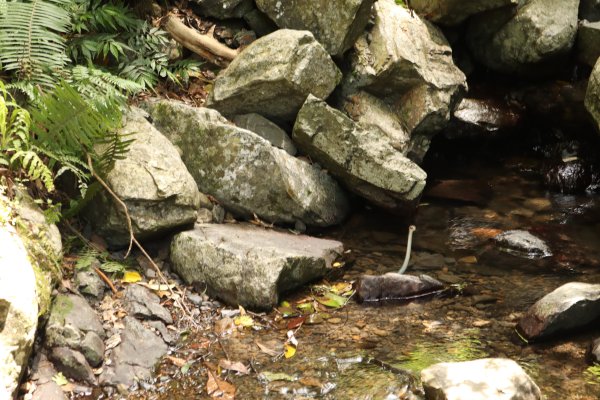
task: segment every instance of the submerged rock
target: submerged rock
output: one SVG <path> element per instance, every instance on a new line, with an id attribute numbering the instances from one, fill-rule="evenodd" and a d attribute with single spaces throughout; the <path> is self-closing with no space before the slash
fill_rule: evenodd
<path id="1" fill-rule="evenodd" d="M 579 61 L 583 62 L 591 67 L 595 65 L 600 56 L 600 21 L 594 22 L 582 21 L 579 26 L 577 41 L 577 54 Z"/>
<path id="2" fill-rule="evenodd" d="M 421 372 L 421 378 L 427 399 L 445 400 L 542 400 L 542 394 L 539 388 L 521 367 L 514 360 L 499 358 L 489 358 L 471 361 L 442 363 L 432 365 Z"/>
<path id="3" fill-rule="evenodd" d="M 593 284 L 577 282 L 572 282 L 559 287 L 536 302 L 525 314 L 519 322 L 517 328 L 524 337 L 531 340 L 540 339 L 587 325 L 600 317 L 600 284 Z"/>
<path id="4" fill-rule="evenodd" d="M 519 0 L 411 0 L 410 5 L 418 14 L 431 21 L 444 25 L 453 26 L 461 23 L 471 16 L 486 11 L 503 7 L 517 5 Z"/>
<path id="5" fill-rule="evenodd" d="M 341 74 L 334 62 L 310 32 L 282 29 L 260 38 L 243 50 L 217 78 L 214 83 L 214 87 L 206 102 L 207 107 L 213 108 L 228 116 L 250 113 L 258 113 L 266 117 L 292 121 L 307 96 L 311 94 L 323 99 L 327 98 L 340 80 Z"/>
<path id="6" fill-rule="evenodd" d="M 325 167 L 335 176 L 342 180 L 347 188 L 378 206 L 402 214 L 408 214 L 414 211 L 425 185 L 426 173 L 417 165 L 405 157 L 390 144 L 389 137 L 375 125 L 363 130 L 341 112 L 328 106 L 325 102 L 310 95 L 300 111 L 293 132 L 293 137 L 300 148 Z"/>
<path id="7" fill-rule="evenodd" d="M 517 230 L 510 230 L 496 235 L 493 239 L 500 245 L 503 250 L 515 255 L 534 259 L 552 256 L 552 252 L 546 243 L 541 239 L 533 235 L 527 231 Z"/>
<path id="8" fill-rule="evenodd" d="M 590 168 L 583 160 L 577 159 L 577 160 L 565 162 L 559 162 L 548 169 L 544 175 L 544 180 L 546 184 L 550 189 L 563 193 L 570 194 L 583 192 L 592 182 L 592 176 Z"/>
<path id="9" fill-rule="evenodd" d="M 579 0 L 521 0 L 516 10 L 512 8 L 505 8 L 480 14 L 472 18 L 466 37 L 471 51 L 475 58 L 486 66 L 499 72 L 539 75 L 543 64 L 547 67 L 551 68 L 555 67 L 557 59 L 564 58 L 573 46 L 577 30 Z"/>
<path id="10" fill-rule="evenodd" d="M 331 55 L 341 55 L 352 46 L 357 37 L 362 33 L 370 17 L 373 0 L 315 0 L 293 1 L 269 0 L 257 0 L 256 5 L 265 13 L 281 28 L 311 31 L 315 37 L 326 49 Z"/>
<path id="11" fill-rule="evenodd" d="M 594 68 L 590 76 L 586 93 L 585 100 L 585 106 L 587 110 L 592 117 L 595 122 L 596 127 L 599 133 L 600 131 L 600 58 Z"/>
<path id="12" fill-rule="evenodd" d="M 153 127 L 144 117 L 144 112 L 134 108 L 127 116 L 127 120 L 120 132 L 135 139 L 124 159 L 117 160 L 113 168 L 106 177 L 106 182 L 120 199 L 126 204 L 132 221 L 133 231 L 138 240 L 146 239 L 179 227 L 193 224 L 196 219 L 196 211 L 200 206 L 200 195 L 198 188 L 175 148 L 166 137 Z M 87 216 L 95 228 L 95 232 L 104 237 L 109 244 L 115 246 L 123 246 L 129 244 L 129 234 L 125 217 L 121 208 L 108 193 L 102 191 L 95 196 L 87 210 Z"/>
<path id="13" fill-rule="evenodd" d="M 153 123 L 181 149 L 183 159 L 202 191 L 213 196 L 237 216 L 252 218 L 254 214 L 269 222 L 294 224 L 298 220 L 310 226 L 329 226 L 342 222 L 349 208 L 345 195 L 339 186 L 325 171 L 291 156 L 284 151 L 274 147 L 266 140 L 252 132 L 232 125 L 215 110 L 204 108 L 195 108 L 176 101 L 162 100 L 146 104 L 153 118 Z"/>
<path id="14" fill-rule="evenodd" d="M 204 282 L 208 286 L 210 293 L 232 306 L 241 306 L 259 309 L 269 309 L 278 304 L 279 294 L 285 291 L 293 289 L 322 276 L 329 271 L 333 262 L 343 252 L 343 245 L 339 242 L 267 230 L 246 224 L 230 224 L 216 225 L 199 225 L 192 231 L 183 232 L 175 236 L 171 245 L 171 260 L 173 268 L 187 283 Z"/>
<path id="15" fill-rule="evenodd" d="M 359 301 L 402 300 L 407 300 L 436 293 L 443 289 L 445 285 L 437 280 L 426 275 L 417 276 L 411 275 L 401 275 L 397 273 L 387 273 L 380 276 L 363 275 L 357 280 L 356 291 L 357 297 Z"/>

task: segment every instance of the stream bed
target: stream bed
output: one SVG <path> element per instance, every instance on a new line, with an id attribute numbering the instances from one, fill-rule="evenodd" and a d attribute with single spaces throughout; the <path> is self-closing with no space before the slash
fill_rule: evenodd
<path id="1" fill-rule="evenodd" d="M 237 329 L 219 336 L 212 325 L 192 333 L 171 356 L 196 361 L 181 368 L 166 360 L 160 364 L 158 382 L 129 397 L 143 399 L 207 399 L 207 368 L 216 370 L 220 359 L 242 362 L 251 373 L 243 375 L 229 371 L 220 375 L 236 388 L 235 399 L 422 399 L 416 378 L 424 367 L 443 361 L 463 361 L 487 357 L 506 357 L 517 361 L 534 379 L 547 399 L 600 399 L 600 372 L 585 361 L 586 348 L 600 333 L 599 325 L 540 343 L 526 344 L 514 331 L 520 317 L 536 300 L 563 284 L 572 281 L 600 283 L 600 200 L 592 195 L 563 195 L 549 192 L 541 186 L 530 160 L 505 159 L 503 169 L 472 164 L 460 170 L 446 170 L 435 179 L 458 179 L 468 186 L 483 186 L 488 191 L 486 199 L 477 203 L 424 197 L 414 222 L 417 227 L 408 274 L 427 274 L 460 289 L 462 294 L 420 299 L 406 303 L 358 304 L 352 299 L 343 307 L 330 310 L 298 327 L 276 311 L 253 317 L 258 322 L 253 328 Z M 345 267 L 326 279 L 328 284 L 353 282 L 362 274 L 381 274 L 399 269 L 404 259 L 407 227 L 388 215 L 367 208 L 357 213 L 343 226 L 328 232 L 324 236 L 341 240 L 347 250 Z M 503 252 L 490 239 L 495 233 L 512 229 L 527 230 L 545 240 L 554 256 L 536 260 Z M 269 356 L 264 350 L 281 348 L 290 329 L 298 341 L 295 355 L 290 358 Z M 311 287 L 283 297 L 292 305 L 311 295 Z"/>

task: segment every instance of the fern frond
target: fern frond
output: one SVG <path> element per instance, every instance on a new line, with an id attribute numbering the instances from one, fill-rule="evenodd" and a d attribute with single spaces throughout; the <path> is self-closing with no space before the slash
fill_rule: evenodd
<path id="1" fill-rule="evenodd" d="M 124 264 L 114 261 L 108 261 L 104 263 L 99 267 L 105 272 L 110 273 L 123 273 L 127 270 L 128 266 Z"/>
<path id="2" fill-rule="evenodd" d="M 21 79 L 32 80 L 37 84 L 50 88 L 56 80 L 53 76 L 54 73 L 63 69 L 68 61 L 65 52 L 66 45 L 65 40 L 61 35 L 67 32 L 70 24 L 70 14 L 65 8 L 72 0 L 33 0 L 29 1 L 15 1 L 7 2 L 4 6 L 4 12 L 0 14 L 0 61 L 4 70 L 16 72 Z"/>
<path id="3" fill-rule="evenodd" d="M 31 180 L 40 180 L 44 185 L 48 192 L 52 192 L 55 188 L 54 183 L 53 173 L 35 151 L 29 150 L 16 150 L 10 159 L 10 163 L 13 164 L 18 161 L 23 170 Z"/>

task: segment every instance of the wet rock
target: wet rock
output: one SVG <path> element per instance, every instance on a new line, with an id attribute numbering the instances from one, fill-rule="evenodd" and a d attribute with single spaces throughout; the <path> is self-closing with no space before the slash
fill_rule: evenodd
<path id="1" fill-rule="evenodd" d="M 443 25 L 452 26 L 457 25 L 465 21 L 470 16 L 486 11 L 503 7 L 518 5 L 518 0 L 448 0 L 411 0 L 410 5 L 418 14 L 429 20 Z"/>
<path id="2" fill-rule="evenodd" d="M 49 358 L 54 364 L 58 371 L 62 372 L 64 376 L 75 380 L 85 382 L 94 385 L 96 382 L 93 371 L 83 355 L 79 352 L 65 347 L 54 347 L 51 351 Z"/>
<path id="3" fill-rule="evenodd" d="M 339 186 L 327 173 L 274 147 L 267 141 L 254 133 L 231 125 L 217 111 L 204 108 L 194 108 L 176 101 L 159 101 L 146 104 L 155 123 L 182 151 L 184 160 L 202 191 L 215 197 L 229 210 L 239 217 L 252 218 L 255 213 L 261 219 L 271 222 L 293 224 L 299 219 L 309 226 L 327 226 L 340 223 L 347 214 L 349 207 L 345 195 Z"/>
<path id="4" fill-rule="evenodd" d="M 256 40 L 239 54 L 226 69 L 221 72 L 214 83 L 214 87 L 207 100 L 206 105 L 219 111 L 228 116 L 250 113 L 258 113 L 266 117 L 292 121 L 307 96 L 311 94 L 323 99 L 327 98 L 340 80 L 342 75 L 323 47 L 318 43 L 310 32 L 282 29 Z"/>
<path id="5" fill-rule="evenodd" d="M 466 37 L 470 49 L 474 57 L 486 66 L 499 72 L 538 75 L 543 71 L 541 67 L 546 63 L 545 67 L 553 67 L 557 65 L 557 59 L 564 58 L 572 47 L 577 33 L 578 11 L 579 0 L 526 0 L 520 2 L 516 9 L 512 8 L 505 8 L 480 14 L 472 18 Z"/>
<path id="6" fill-rule="evenodd" d="M 594 68 L 590 76 L 586 93 L 585 100 L 585 106 L 587 110 L 592 117 L 595 122 L 597 128 L 600 133 L 600 58 Z"/>
<path id="7" fill-rule="evenodd" d="M 596 339 L 591 343 L 586 355 L 588 359 L 589 362 L 594 363 L 600 363 L 600 338 L 599 338 L 597 339 Z"/>
<path id="8" fill-rule="evenodd" d="M 256 5 L 265 13 L 281 28 L 311 31 L 315 37 L 331 55 L 341 55 L 352 46 L 357 37 L 362 33 L 370 17 L 373 0 L 307 0 L 299 2 L 293 1 L 267 0 L 257 0 Z"/>
<path id="9" fill-rule="evenodd" d="M 104 371 L 100 376 L 100 384 L 104 386 L 116 386 L 121 385 L 128 387 L 138 380 L 145 380 L 151 377 L 152 369 L 159 359 L 167 352 L 168 348 L 161 338 L 145 327 L 133 317 L 128 316 L 123 319 L 125 328 L 121 334 L 122 341 L 113 351 L 111 357 L 112 362 L 110 367 L 106 367 Z"/>
<path id="10" fill-rule="evenodd" d="M 580 2 L 579 15 L 581 20 L 586 20 L 594 22 L 596 21 L 600 21 L 600 0 L 581 0 Z"/>
<path id="11" fill-rule="evenodd" d="M 132 284 L 125 289 L 125 308 L 129 315 L 131 315 L 141 319 L 159 319 L 168 324 L 172 324 L 173 320 L 171 314 L 167 309 L 160 305 L 160 301 L 159 297 L 143 286 Z"/>
<path id="12" fill-rule="evenodd" d="M 211 17 L 218 19 L 241 18 L 247 13 L 254 9 L 254 5 L 252 0 L 192 0 L 191 3 L 193 7 L 197 9 L 200 15 Z"/>
<path id="13" fill-rule="evenodd" d="M 208 286 L 210 293 L 232 306 L 240 305 L 259 309 L 268 309 L 277 305 L 280 293 L 297 287 L 322 276 L 330 270 L 332 263 L 342 252 L 343 246 L 340 242 L 266 230 L 247 224 L 237 224 L 209 225 L 199 225 L 192 231 L 183 232 L 175 236 L 171 245 L 171 260 L 173 268 L 187 283 L 205 282 Z"/>
<path id="14" fill-rule="evenodd" d="M 97 339 L 92 336 L 88 336 L 89 332 L 101 339 L 105 339 L 106 335 L 98 316 L 84 298 L 71 294 L 58 294 L 54 300 L 45 331 L 46 347 L 50 348 L 57 347 L 63 347 L 82 352 L 91 358 L 87 360 L 92 364 L 97 365 L 99 360 L 103 355 Z"/>
<path id="15" fill-rule="evenodd" d="M 107 287 L 105 283 L 98 275 L 95 271 L 90 269 L 91 270 L 81 271 L 77 272 L 75 280 L 78 289 L 81 294 L 90 296 L 95 299 L 101 299 Z M 98 260 L 95 260 L 92 264 L 92 266 L 96 265 L 99 266 Z"/>
<path id="16" fill-rule="evenodd" d="M 449 120 L 452 110 L 467 86 L 465 75 L 454 65 L 450 46 L 440 30 L 431 24 L 398 5 L 392 0 L 378 0 L 374 6 L 374 24 L 371 30 L 360 37 L 355 44 L 350 60 L 351 68 L 343 83 L 342 92 L 345 97 L 362 89 L 386 101 L 398 115 L 402 124 L 411 135 L 411 149 L 418 154 L 425 154 L 432 135 L 444 127 Z"/>
<path id="17" fill-rule="evenodd" d="M 464 362 L 440 363 L 424 369 L 421 373 L 421 378 L 427 399 L 446 400 L 502 400 L 506 399 L 523 400 L 542 400 L 542 395 L 540 389 L 521 367 L 513 360 L 498 358 L 490 358 Z"/>
<path id="18" fill-rule="evenodd" d="M 258 114 L 253 113 L 236 116 L 233 118 L 233 122 L 239 127 L 253 132 L 267 140 L 274 146 L 282 149 L 292 156 L 296 155 L 297 150 L 293 143 L 285 131 L 272 122 Z"/>
<path id="19" fill-rule="evenodd" d="M 518 323 L 517 329 L 527 339 L 540 339 L 587 325 L 600 317 L 600 284 L 592 284 L 577 282 L 572 282 L 559 287 L 536 302 L 525 314 Z"/>
<path id="20" fill-rule="evenodd" d="M 582 21 L 579 26 L 577 41 L 577 53 L 579 61 L 583 62 L 593 68 L 600 55 L 600 21 L 594 22 Z"/>
<path id="21" fill-rule="evenodd" d="M 559 162 L 548 169 L 544 175 L 545 184 L 552 190 L 567 194 L 580 193 L 584 191 L 592 182 L 592 177 L 590 167 L 583 160 L 578 159 L 566 162 Z"/>
<path id="22" fill-rule="evenodd" d="M 500 245 L 502 249 L 512 254 L 523 257 L 536 259 L 537 258 L 549 257 L 553 254 L 547 244 L 541 239 L 533 235 L 527 231 L 517 230 L 510 230 L 496 235 L 493 239 Z"/>
<path id="23" fill-rule="evenodd" d="M 133 109 L 127 115 L 127 122 L 120 132 L 135 139 L 124 159 L 116 161 L 113 168 L 106 177 L 106 181 L 111 188 L 126 204 L 131 218 L 134 232 L 138 240 L 146 239 L 175 228 L 192 224 L 196 219 L 196 211 L 199 207 L 200 196 L 197 185 L 181 160 L 176 148 L 157 130 L 146 120 L 144 112 L 138 109 Z M 103 236 L 110 245 L 121 246 L 129 244 L 129 235 L 125 218 L 121 209 L 106 192 L 102 192 L 95 196 L 87 210 L 87 216 L 95 228 L 95 232 Z"/>
<path id="24" fill-rule="evenodd" d="M 367 301 L 392 300 L 407 300 L 436 293 L 443 289 L 445 285 L 437 280 L 426 275 L 415 276 L 413 275 L 401 275 L 397 273 L 387 273 L 380 276 L 362 275 L 358 280 L 356 286 L 357 299 L 362 302 Z"/>
<path id="25" fill-rule="evenodd" d="M 377 206 L 402 214 L 408 214 L 414 211 L 425 185 L 426 174 L 420 167 L 405 157 L 390 145 L 388 136 L 375 126 L 363 130 L 341 112 L 330 107 L 324 102 L 310 95 L 299 113 L 293 132 L 293 137 L 299 147 L 331 172 L 335 176 L 342 180 L 348 189 L 365 198 Z"/>
<path id="26" fill-rule="evenodd" d="M 103 340 L 94 332 L 86 332 L 86 334 L 80 345 L 80 349 L 85 358 L 89 363 L 93 367 L 98 367 L 102 364 L 104 356 L 104 352 L 105 348 Z"/>
<path id="27" fill-rule="evenodd" d="M 490 99 L 486 99 L 464 98 L 457 106 L 453 114 L 453 119 L 449 127 L 444 132 L 445 136 L 451 139 L 455 139 L 461 137 L 470 137 L 488 134 L 502 130 L 513 129 L 520 123 L 522 116 L 522 111 L 509 106 L 504 103 Z"/>

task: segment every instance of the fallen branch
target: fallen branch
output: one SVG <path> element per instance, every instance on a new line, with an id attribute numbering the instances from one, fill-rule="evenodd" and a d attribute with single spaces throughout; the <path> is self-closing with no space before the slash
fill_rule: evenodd
<path id="1" fill-rule="evenodd" d="M 118 292 L 116 288 L 108 276 L 105 275 L 99 268 L 95 267 L 94 268 L 94 269 L 97 274 L 109 287 L 114 294 L 115 294 Z"/>
<path id="2" fill-rule="evenodd" d="M 165 19 L 163 26 L 165 30 L 170 33 L 173 39 L 188 49 L 214 64 L 221 67 L 225 67 L 237 56 L 238 51 L 228 47 L 209 35 L 204 35 L 193 29 L 188 27 L 176 17 L 170 16 Z"/>

